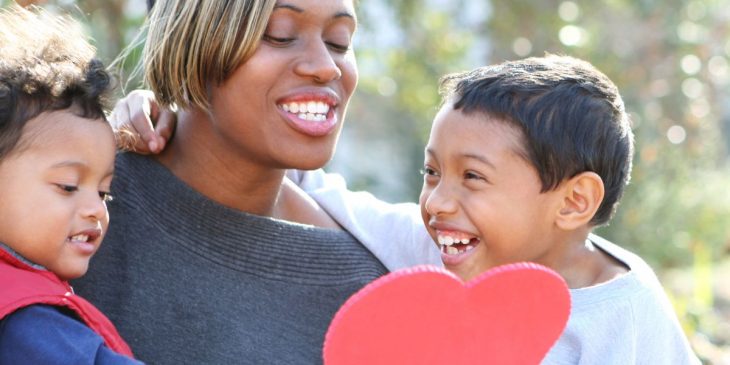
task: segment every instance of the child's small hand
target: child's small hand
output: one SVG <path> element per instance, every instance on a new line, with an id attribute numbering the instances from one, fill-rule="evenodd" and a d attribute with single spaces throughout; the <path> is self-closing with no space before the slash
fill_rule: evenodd
<path id="1" fill-rule="evenodd" d="M 140 154 L 158 154 L 165 148 L 166 143 L 171 137 L 176 125 L 176 115 L 174 111 L 159 106 L 156 101 L 153 92 L 146 90 L 135 90 L 117 102 L 108 120 L 115 130 L 119 147 L 133 151 Z"/>

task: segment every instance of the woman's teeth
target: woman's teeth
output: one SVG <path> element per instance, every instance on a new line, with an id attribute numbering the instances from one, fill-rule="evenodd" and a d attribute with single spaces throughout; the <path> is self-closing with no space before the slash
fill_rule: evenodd
<path id="1" fill-rule="evenodd" d="M 330 107 L 329 105 L 323 102 L 310 101 L 308 102 L 293 102 L 279 105 L 283 110 L 289 113 L 296 114 L 298 118 L 309 121 L 320 122 L 326 120 Z"/>

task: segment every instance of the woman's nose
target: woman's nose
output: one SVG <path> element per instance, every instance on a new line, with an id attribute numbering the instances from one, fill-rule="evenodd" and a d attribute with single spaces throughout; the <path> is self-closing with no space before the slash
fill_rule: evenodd
<path id="1" fill-rule="evenodd" d="M 340 79 L 342 75 L 342 71 L 338 65 L 331 51 L 323 41 L 310 42 L 312 43 L 307 47 L 306 52 L 297 64 L 294 71 L 301 76 L 313 78 L 317 83 L 326 83 Z"/>

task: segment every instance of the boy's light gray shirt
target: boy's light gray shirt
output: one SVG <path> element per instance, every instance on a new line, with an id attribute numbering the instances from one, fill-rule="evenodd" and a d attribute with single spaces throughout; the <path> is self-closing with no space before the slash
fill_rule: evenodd
<path id="1" fill-rule="evenodd" d="M 287 176 L 309 195 L 343 227 L 366 247 L 391 271 L 418 265 L 429 264 L 441 267 L 440 253 L 425 229 L 418 204 L 404 203 L 393 204 L 382 201 L 367 192 L 357 192 L 349 191 L 343 178 L 339 174 L 326 173 L 321 169 L 312 171 L 302 171 L 290 170 Z"/>
<path id="2" fill-rule="evenodd" d="M 609 254 L 627 265 L 630 269 L 629 273 L 605 283 L 590 287 L 571 290 L 572 309 L 568 324 L 563 334 L 541 364 L 604 364 L 608 365 L 639 364 L 653 365 L 700 364 L 699 360 L 693 352 L 679 323 L 676 315 L 661 285 L 651 268 L 638 256 L 618 246 L 592 234 L 589 239 L 595 244 Z"/>

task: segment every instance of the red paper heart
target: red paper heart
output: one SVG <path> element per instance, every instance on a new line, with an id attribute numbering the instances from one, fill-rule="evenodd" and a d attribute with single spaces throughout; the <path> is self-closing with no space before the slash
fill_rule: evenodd
<path id="1" fill-rule="evenodd" d="M 337 312 L 326 334 L 323 353 L 325 365 L 358 364 L 454 364 L 538 364 L 563 331 L 570 312 L 570 296 L 566 284 L 558 274 L 540 265 L 529 263 L 517 263 L 494 268 L 465 284 L 457 277 L 444 269 L 426 266 L 393 272 L 374 281 L 352 296 Z"/>

